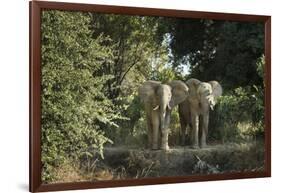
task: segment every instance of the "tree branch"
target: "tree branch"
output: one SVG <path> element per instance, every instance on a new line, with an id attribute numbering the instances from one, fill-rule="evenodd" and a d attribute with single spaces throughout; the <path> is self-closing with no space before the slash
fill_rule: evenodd
<path id="1" fill-rule="evenodd" d="M 119 85 L 121 85 L 121 84 L 125 78 L 127 74 L 138 61 L 139 61 L 140 57 L 137 57 L 135 56 L 135 58 L 133 62 L 132 63 L 124 73 L 119 82 Z M 138 48 L 140 44 L 141 43 L 137 44 L 134 55 L 135 55 L 136 55 L 136 54 L 138 50 Z"/>

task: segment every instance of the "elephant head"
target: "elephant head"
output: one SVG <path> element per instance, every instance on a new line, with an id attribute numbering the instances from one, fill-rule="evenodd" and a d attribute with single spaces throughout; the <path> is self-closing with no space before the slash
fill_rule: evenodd
<path id="1" fill-rule="evenodd" d="M 188 88 L 183 82 L 179 81 L 172 81 L 166 84 L 162 84 L 161 82 L 155 81 L 146 81 L 139 89 L 140 100 L 141 99 L 145 105 L 148 121 L 148 127 L 152 127 L 152 132 L 158 133 L 155 131 L 161 129 L 162 135 L 162 141 L 161 148 L 165 150 L 168 146 L 167 142 L 168 140 L 168 127 L 170 119 L 170 113 L 173 108 L 184 100 L 185 100 L 188 94 Z M 156 139 L 151 139 L 153 143 L 157 141 Z M 157 138 L 154 133 L 152 138 Z M 153 145 L 156 146 L 156 144 Z"/>
<path id="2" fill-rule="evenodd" d="M 206 107 L 208 106 L 213 110 L 216 104 L 218 97 L 222 95 L 222 88 L 220 84 L 216 81 L 202 82 L 196 79 L 192 78 L 187 81 L 187 83 L 188 87 L 189 85 L 191 98 L 196 99 L 199 101 L 200 105 L 205 105 Z"/>

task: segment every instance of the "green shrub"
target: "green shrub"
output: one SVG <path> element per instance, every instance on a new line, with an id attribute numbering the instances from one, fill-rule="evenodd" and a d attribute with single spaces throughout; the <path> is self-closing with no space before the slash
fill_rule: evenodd
<path id="1" fill-rule="evenodd" d="M 115 122 L 121 117 L 110 100 L 103 94 L 103 87 L 105 83 L 112 76 L 96 76 L 95 73 L 105 62 L 111 62 L 112 58 L 112 51 L 110 47 L 100 45 L 108 38 L 101 36 L 95 40 L 91 38 L 92 31 L 89 29 L 90 21 L 90 16 L 85 13 L 75 12 L 51 11 L 42 11 L 42 40 L 42 68 L 41 97 L 42 112 L 41 116 L 42 132 L 42 162 L 43 166 L 42 177 L 43 182 L 49 182 L 53 180 L 53 170 L 70 157 L 76 159 L 90 150 L 88 149 L 95 149 L 102 156 L 104 144 L 113 142 L 105 135 L 103 129 L 100 125 L 104 124 L 113 127 L 119 127 Z"/>
<path id="2" fill-rule="evenodd" d="M 211 112 L 210 117 L 210 136 L 211 140 L 233 141 L 252 138 L 264 138 L 264 129 L 265 119 L 264 115 L 265 111 L 264 96 L 264 82 L 262 82 L 258 85 L 250 85 L 243 87 L 239 87 L 233 90 L 225 91 L 224 95 L 220 97 L 217 105 L 215 111 Z M 263 54 L 256 62 L 256 71 L 262 80 L 264 80 L 264 73 L 265 59 Z"/>
<path id="3" fill-rule="evenodd" d="M 210 131 L 212 140 L 233 141 L 255 137 L 259 136 L 263 136 L 264 130 L 264 108 L 263 89 L 256 86 L 244 88 L 240 87 L 236 89 L 232 92 L 230 92 L 219 98 L 217 106 L 214 112 L 211 113 L 210 120 L 211 129 Z"/>

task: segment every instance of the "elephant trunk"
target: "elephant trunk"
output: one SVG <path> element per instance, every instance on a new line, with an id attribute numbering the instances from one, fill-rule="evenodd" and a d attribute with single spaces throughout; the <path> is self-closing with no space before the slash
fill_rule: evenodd
<path id="1" fill-rule="evenodd" d="M 168 143 L 168 130 L 170 111 L 169 105 L 169 101 L 163 100 L 160 105 L 159 109 L 160 113 L 160 120 L 161 138 L 161 149 L 166 150 L 170 149 L 169 148 Z"/>
<path id="2" fill-rule="evenodd" d="M 160 112 L 160 127 L 163 132 L 163 129 L 165 129 L 165 123 L 166 111 L 168 107 L 168 102 L 164 100 L 162 100 L 160 106 L 159 105 L 160 110 L 159 108 Z"/>
<path id="3" fill-rule="evenodd" d="M 160 125 L 162 131 L 165 127 L 165 112 L 161 112 L 160 117 Z M 160 111 L 161 111 L 161 110 L 160 109 Z"/>

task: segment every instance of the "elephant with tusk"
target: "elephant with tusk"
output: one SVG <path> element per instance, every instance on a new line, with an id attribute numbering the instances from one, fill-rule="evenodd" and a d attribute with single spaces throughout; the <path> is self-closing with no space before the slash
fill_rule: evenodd
<path id="1" fill-rule="evenodd" d="M 209 116 L 209 109 L 213 110 L 218 98 L 222 95 L 222 88 L 220 84 L 216 81 L 202 82 L 196 79 L 192 78 L 185 82 L 189 89 L 189 94 L 187 98 L 183 102 L 179 104 L 179 108 L 178 108 L 180 120 L 181 128 L 181 142 L 183 146 L 186 138 L 186 132 L 191 128 L 191 142 L 193 148 L 199 148 L 199 133 L 201 133 L 200 146 L 205 148 L 206 144 L 206 140 L 208 132 Z M 201 132 L 199 132 L 199 125 L 200 125 Z M 201 122 L 199 124 L 199 119 Z"/>
<path id="2" fill-rule="evenodd" d="M 160 143 L 160 149 L 167 150 L 169 149 L 168 142 L 168 128 L 169 128 L 171 112 L 174 107 L 185 100 L 188 94 L 188 88 L 184 82 L 176 80 L 163 84 L 161 82 L 155 81 L 150 80 L 145 82 L 140 86 L 139 91 L 139 95 L 141 100 L 144 104 L 146 114 L 148 133 L 148 144 L 149 148 L 154 149 L 159 149 L 159 140 L 158 142 L 159 135 L 161 140 Z"/>

